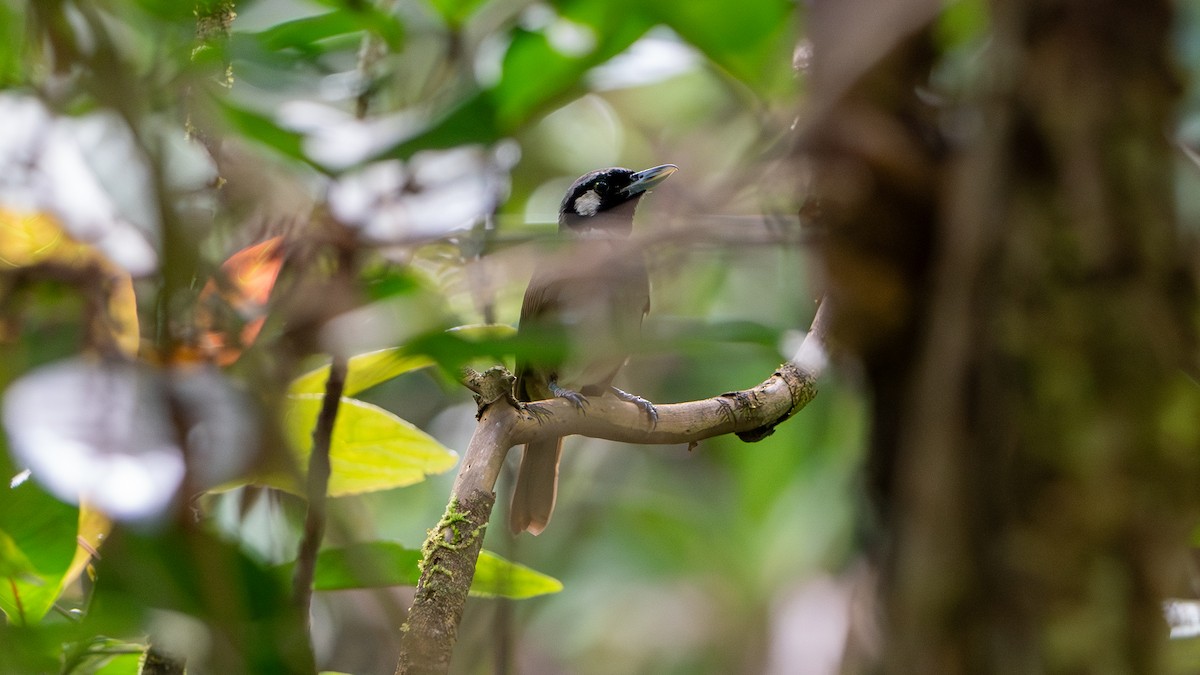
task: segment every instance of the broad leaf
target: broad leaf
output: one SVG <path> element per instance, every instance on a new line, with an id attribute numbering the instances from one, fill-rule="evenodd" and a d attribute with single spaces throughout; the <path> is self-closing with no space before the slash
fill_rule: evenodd
<path id="1" fill-rule="evenodd" d="M 324 591 L 404 585 L 416 585 L 420 576 L 418 565 L 422 552 L 391 542 L 370 542 L 321 551 L 318 557 L 313 589 Z M 476 596 L 522 599 L 561 591 L 563 587 L 560 581 L 522 565 L 511 562 L 485 550 L 480 554 L 470 592 Z"/>
<path id="2" fill-rule="evenodd" d="M 58 597 L 76 551 L 76 536 L 78 525 L 78 510 L 51 497 L 30 480 L 13 488 L 0 484 L 0 529 L 23 560 L 15 557 L 9 561 L 9 572 L 22 572 L 0 580 L 0 608 L 9 618 L 10 623 L 24 625 L 36 623 L 44 617 Z"/>
<path id="3" fill-rule="evenodd" d="M 0 578 L 24 578 L 31 577 L 35 574 L 36 569 L 10 535 L 0 529 Z"/>
<path id="4" fill-rule="evenodd" d="M 787 0 L 743 0 L 733 3 L 722 0 L 660 0 L 644 4 L 644 9 L 673 30 L 733 76 L 761 93 L 774 90 L 781 82 L 788 83 L 791 77 L 791 54 L 795 41 L 795 3 Z"/>
<path id="5" fill-rule="evenodd" d="M 249 109 L 235 105 L 224 100 L 214 99 L 219 106 L 230 125 L 248 139 L 253 139 L 271 147 L 285 156 L 311 164 L 313 164 L 302 149 L 303 135 L 283 128 L 267 116 Z"/>
<path id="6" fill-rule="evenodd" d="M 287 49 L 294 49 L 305 52 L 317 49 L 316 43 L 331 38 L 364 31 L 369 31 L 384 40 L 392 50 L 400 50 L 403 40 L 403 27 L 395 17 L 374 9 L 365 3 L 360 11 L 352 11 L 344 9 L 284 22 L 260 32 L 255 36 L 264 48 L 275 51 Z"/>
<path id="7" fill-rule="evenodd" d="M 408 422 L 381 408 L 352 398 L 342 398 L 333 432 L 330 457 L 332 471 L 328 491 L 329 496 L 342 496 L 406 486 L 420 482 L 428 475 L 442 473 L 453 467 L 457 461 L 457 454 Z M 312 435 L 322 403 L 323 395 L 303 394 L 288 397 L 285 407 L 284 430 L 301 466 L 306 466 L 312 446 Z M 302 495 L 301 487 L 288 476 L 277 475 L 264 477 L 259 482 Z"/>
<path id="8" fill-rule="evenodd" d="M 348 360 L 348 372 L 343 394 L 350 396 L 412 371 L 431 366 L 438 362 L 444 365 L 456 364 L 474 357 L 495 355 L 498 341 L 504 341 L 514 336 L 517 329 L 506 324 L 473 324 L 453 328 L 417 342 L 416 347 L 427 348 L 417 351 L 408 346 L 384 349 L 354 356 Z M 326 365 L 299 376 L 289 386 L 289 394 L 323 394 L 330 367 Z"/>
<path id="9" fill-rule="evenodd" d="M 560 592 L 563 588 L 561 581 L 520 564 L 511 562 L 487 551 L 481 551 L 471 589 L 471 594 L 487 597 L 503 597 L 515 599 L 522 599 Z"/>
<path id="10" fill-rule="evenodd" d="M 557 4 L 560 15 L 549 27 L 535 31 L 516 29 L 503 59 L 501 77 L 494 87 L 470 96 L 422 133 L 398 145 L 383 155 L 405 158 L 422 149 L 445 148 L 470 143 L 489 143 L 515 131 L 522 125 L 575 93 L 582 92 L 581 84 L 584 73 L 625 50 L 654 25 L 655 19 L 641 10 L 641 3 L 631 0 L 612 0 L 605 2 L 576 0 Z"/>
<path id="11" fill-rule="evenodd" d="M 622 52 L 652 27 L 653 21 L 640 10 L 641 3 L 630 1 L 591 2 L 576 1 L 562 4 L 560 17 L 548 29 L 534 32 L 518 30 L 504 58 L 502 78 L 491 93 L 495 101 L 501 129 L 513 129 L 577 86 L 587 70 Z M 554 37 L 568 32 L 577 34 L 576 41 Z"/>
<path id="12" fill-rule="evenodd" d="M 464 24 L 467 20 L 478 8 L 484 4 L 486 0 L 429 0 L 429 4 L 436 10 L 451 27 L 458 27 Z"/>
<path id="13" fill-rule="evenodd" d="M 347 396 L 352 396 L 362 391 L 409 372 L 433 365 L 433 360 L 427 356 L 407 354 L 403 348 L 388 348 L 351 357 L 348 361 L 348 371 L 343 393 Z M 330 367 L 326 365 L 298 377 L 290 384 L 289 393 L 294 395 L 305 394 L 320 394 L 324 392 L 329 373 Z"/>

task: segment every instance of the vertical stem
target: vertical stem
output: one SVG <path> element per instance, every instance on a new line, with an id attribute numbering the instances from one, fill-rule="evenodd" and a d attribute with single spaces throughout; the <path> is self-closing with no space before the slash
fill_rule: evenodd
<path id="1" fill-rule="evenodd" d="M 299 547 L 293 580 L 293 598 L 300 609 L 305 627 L 309 630 L 312 590 L 316 560 L 326 525 L 327 488 L 331 471 L 330 458 L 331 440 L 348 368 L 347 358 L 336 354 L 332 361 L 322 405 L 313 434 L 313 446 L 308 465 L 306 492 L 308 503 L 303 536 Z"/>
<path id="2" fill-rule="evenodd" d="M 484 408 L 460 466 L 446 512 L 430 533 L 423 547 L 420 579 L 407 622 L 402 628 L 401 655 L 396 675 L 442 675 L 449 671 L 450 662 L 484 534 L 495 502 L 494 487 L 508 450 L 512 446 L 511 433 L 516 421 L 516 410 L 507 405 L 499 404 Z"/>

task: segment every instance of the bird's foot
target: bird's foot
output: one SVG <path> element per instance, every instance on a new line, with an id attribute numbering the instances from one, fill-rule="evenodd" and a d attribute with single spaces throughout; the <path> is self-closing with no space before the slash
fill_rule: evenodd
<path id="1" fill-rule="evenodd" d="M 623 401 L 632 403 L 642 410 L 650 419 L 653 427 L 657 425 L 658 417 L 657 409 L 653 403 L 646 399 L 636 395 L 625 392 L 615 387 L 609 387 L 616 397 Z"/>
<path id="2" fill-rule="evenodd" d="M 513 399 L 512 402 L 517 409 L 525 413 L 540 424 L 552 416 L 551 412 L 545 409 L 542 405 L 535 403 L 520 402 Z"/>
<path id="3" fill-rule="evenodd" d="M 582 411 L 589 404 L 586 398 L 581 393 L 558 386 L 556 382 L 549 382 L 549 388 L 552 394 L 556 397 L 563 398 L 569 401 L 578 409 Z"/>

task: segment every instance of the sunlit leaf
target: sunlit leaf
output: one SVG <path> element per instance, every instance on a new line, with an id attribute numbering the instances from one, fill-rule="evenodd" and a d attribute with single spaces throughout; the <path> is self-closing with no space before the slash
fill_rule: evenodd
<path id="1" fill-rule="evenodd" d="M 351 357 L 348 361 L 348 372 L 344 390 L 345 395 L 350 396 L 406 373 L 433 365 L 435 361 L 424 355 L 409 355 L 401 348 L 388 348 Z M 324 392 L 330 366 L 326 365 L 304 374 L 293 380 L 289 388 L 290 394 L 319 394 Z"/>
<path id="2" fill-rule="evenodd" d="M 118 654 L 108 657 L 106 662 L 103 665 L 92 671 L 93 675 L 139 675 L 141 672 L 141 665 L 142 653 L 139 652 L 135 653 L 128 653 Z"/>
<path id="3" fill-rule="evenodd" d="M 63 671 L 69 673 L 88 673 L 92 675 L 138 675 L 140 671 L 141 659 L 147 647 L 143 644 L 136 644 L 102 636 L 95 636 L 66 646 L 65 650 Z"/>
<path id="4" fill-rule="evenodd" d="M 513 563 L 487 551 L 481 551 L 471 589 L 472 594 L 488 597 L 503 597 L 521 599 L 560 592 L 564 586 L 559 580 L 531 569 L 518 563 Z"/>
<path id="5" fill-rule="evenodd" d="M 334 428 L 330 452 L 331 472 L 328 492 L 330 496 L 341 496 L 388 489 L 410 485 L 424 480 L 428 475 L 442 473 L 453 467 L 457 461 L 457 454 L 408 422 L 379 407 L 351 398 L 342 398 Z M 288 397 L 285 408 L 284 431 L 302 466 L 306 466 L 312 445 L 312 435 L 322 403 L 322 395 L 304 394 Z M 299 486 L 284 476 L 263 477 L 262 482 L 281 489 L 299 493 Z"/>
<path id="6" fill-rule="evenodd" d="M 111 520 L 101 512 L 85 503 L 80 505 L 77 538 L 77 548 L 71 564 L 64 578 L 65 582 L 69 583 L 78 578 L 92 561 L 100 556 L 99 550 L 113 527 Z"/>
<path id="7" fill-rule="evenodd" d="M 424 354 L 431 357 L 445 370 L 455 372 L 463 366 L 485 358 L 496 364 L 512 354 L 515 346 L 516 328 L 506 324 L 477 324 L 424 335 L 414 340 L 407 346 L 410 352 Z"/>
<path id="8" fill-rule="evenodd" d="M 36 212 L 19 213 L 0 207 L 0 266 L 8 268 L 22 268 L 49 260 L 72 266 L 81 266 L 91 261 L 94 256 L 89 248 L 75 241 L 65 233 L 55 218 L 47 214 Z"/>
<path id="9" fill-rule="evenodd" d="M 314 589 L 323 591 L 403 585 L 416 585 L 420 575 L 418 565 L 422 552 L 391 542 L 370 542 L 321 551 L 318 558 L 314 581 Z M 558 580 L 519 564 L 514 563 L 485 550 L 480 553 L 470 592 L 478 596 L 523 599 L 561 591 L 563 586 Z"/>
<path id="10" fill-rule="evenodd" d="M 43 212 L 17 212 L 0 207 L 0 268 L 21 268 L 49 262 L 79 270 L 86 270 L 95 275 L 97 287 L 108 289 L 107 298 L 107 316 L 103 316 L 104 325 L 99 329 L 110 333 L 115 344 L 125 355 L 134 356 L 138 351 L 140 337 L 136 301 L 131 277 L 128 272 L 114 264 L 94 247 L 77 241 L 66 232 L 56 218 Z"/>
<path id="11" fill-rule="evenodd" d="M 406 346 L 380 350 L 354 356 L 348 360 L 348 373 L 343 393 L 350 396 L 409 372 L 434 365 L 439 361 L 424 353 L 415 353 Z M 487 349 L 481 353 L 490 355 L 495 352 L 492 342 L 512 337 L 516 332 L 515 328 L 506 324 L 474 324 L 450 329 L 440 334 L 455 346 L 468 353 L 468 358 L 480 356 L 480 352 L 469 352 L 472 343 L 482 345 Z M 289 394 L 319 394 L 324 392 L 330 366 L 326 365 L 299 376 L 290 385 Z M 421 341 L 422 346 L 430 341 Z M 440 350 L 436 355 L 443 356 Z"/>

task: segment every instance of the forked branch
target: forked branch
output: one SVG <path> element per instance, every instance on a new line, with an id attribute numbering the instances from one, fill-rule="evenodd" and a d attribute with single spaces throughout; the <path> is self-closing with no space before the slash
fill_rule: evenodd
<path id="1" fill-rule="evenodd" d="M 496 497 L 493 489 L 510 447 L 539 439 L 579 435 L 639 444 L 690 444 L 732 432 L 747 441 L 759 441 L 816 396 L 816 381 L 825 365 L 824 334 L 828 306 L 821 304 L 808 335 L 796 356 L 756 387 L 689 402 L 657 405 L 658 419 L 654 425 L 637 405 L 609 397 L 591 398 L 585 411 L 562 399 L 537 403 L 544 414 L 534 415 L 511 400 L 511 375 L 500 368 L 469 375 L 467 385 L 475 391 L 480 404 L 478 422 L 457 475 L 446 512 L 426 540 L 417 592 L 402 637 L 398 674 L 447 673 L 483 537 Z"/>

